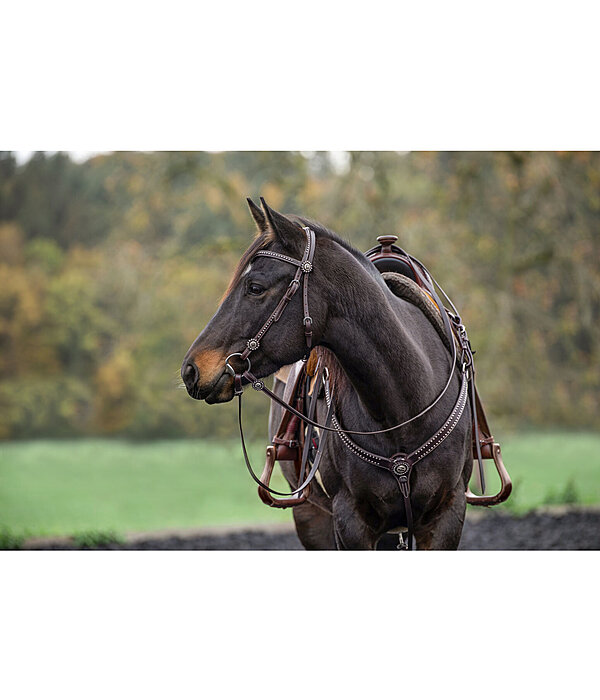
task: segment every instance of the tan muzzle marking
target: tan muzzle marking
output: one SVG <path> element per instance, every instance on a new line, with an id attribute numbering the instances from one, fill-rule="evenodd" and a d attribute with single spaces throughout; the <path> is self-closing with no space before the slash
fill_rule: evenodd
<path id="1" fill-rule="evenodd" d="M 203 350 L 192 357 L 192 361 L 196 364 L 200 374 L 200 383 L 206 384 L 213 380 L 217 374 L 221 374 L 225 367 L 225 356 L 221 350 Z"/>

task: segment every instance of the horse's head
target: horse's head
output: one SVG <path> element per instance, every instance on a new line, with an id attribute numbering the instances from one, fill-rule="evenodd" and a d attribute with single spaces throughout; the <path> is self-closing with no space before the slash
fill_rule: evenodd
<path id="1" fill-rule="evenodd" d="M 231 355 L 246 350 L 248 340 L 253 338 L 267 320 L 283 297 L 298 268 L 277 258 L 256 255 L 263 249 L 301 260 L 306 247 L 307 235 L 300 224 L 270 208 L 261 198 L 262 210 L 248 199 L 250 210 L 258 228 L 258 235 L 242 257 L 216 314 L 192 344 L 183 360 L 181 375 L 190 396 L 210 404 L 230 401 L 234 395 L 234 379 L 226 370 L 226 360 Z M 283 366 L 301 359 L 307 351 L 302 297 L 304 291 L 300 288 L 293 296 L 280 317 L 260 340 L 260 344 L 251 354 L 252 373 L 258 378 L 268 376 Z M 313 345 L 318 344 L 325 324 L 327 306 L 319 287 L 327 282 L 326 272 L 319 264 L 320 254 L 315 250 L 314 265 L 310 275 L 310 310 L 313 320 Z M 229 361 L 237 371 L 246 367 L 246 360 L 236 356 Z"/>

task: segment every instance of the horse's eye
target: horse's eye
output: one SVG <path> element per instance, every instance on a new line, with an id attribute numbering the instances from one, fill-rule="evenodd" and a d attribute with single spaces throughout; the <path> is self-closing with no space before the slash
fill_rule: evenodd
<path id="1" fill-rule="evenodd" d="M 256 283 L 252 282 L 248 284 L 248 293 L 252 295 L 256 295 L 257 296 L 262 294 L 265 290 L 262 286 Z"/>

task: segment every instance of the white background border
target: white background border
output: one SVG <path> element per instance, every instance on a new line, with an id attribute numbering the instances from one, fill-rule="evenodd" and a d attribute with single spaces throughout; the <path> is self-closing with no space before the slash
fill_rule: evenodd
<path id="1" fill-rule="evenodd" d="M 234 150 L 599 149 L 597 67 L 597 15 L 593 3 L 517 2 L 420 2 L 418 8 L 395 2 L 306 2 L 289 5 L 279 2 L 192 3 L 188 2 L 21 3 L 2 9 L 0 147 L 12 150 Z M 0 690 L 5 698 L 196 698 L 405 696 L 410 697 L 564 697 L 596 691 L 595 644 L 587 635 L 598 628 L 597 553 L 479 553 L 394 555 L 383 553 L 2 553 L 0 557 L 1 654 Z"/>

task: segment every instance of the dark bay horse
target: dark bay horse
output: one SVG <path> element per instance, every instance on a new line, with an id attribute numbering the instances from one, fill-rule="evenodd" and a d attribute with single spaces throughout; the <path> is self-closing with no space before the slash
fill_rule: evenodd
<path id="1" fill-rule="evenodd" d="M 262 210 L 248 201 L 259 233 L 241 259 L 218 311 L 189 348 L 182 365 L 181 375 L 191 397 L 211 404 L 229 401 L 234 397 L 234 378 L 225 370 L 226 357 L 238 352 L 262 325 L 286 291 L 294 271 L 273 257 L 257 256 L 258 251 L 270 251 L 294 258 L 302 258 L 306 242 L 303 227 L 310 226 L 316 239 L 310 283 L 310 309 L 313 345 L 330 370 L 335 414 L 344 430 L 374 431 L 400 423 L 422 412 L 442 391 L 449 375 L 449 353 L 435 328 L 419 308 L 393 294 L 376 268 L 363 254 L 319 224 L 296 216 L 284 216 L 264 203 Z M 397 483 L 393 476 L 365 462 L 348 449 L 336 433 L 328 435 L 319 469 L 320 479 L 307 501 L 293 508 L 298 536 L 306 549 L 372 549 L 389 547 L 390 533 L 407 526 L 407 514 Z M 471 414 L 468 404 L 454 429 L 444 442 L 415 466 L 410 477 L 414 532 L 418 549 L 457 549 L 460 540 L 466 509 L 465 493 L 473 466 Z M 266 377 L 302 359 L 306 351 L 301 294 L 296 294 L 252 355 L 252 371 L 257 378 Z M 447 391 L 431 410 L 405 427 L 382 434 L 355 437 L 355 443 L 373 453 L 388 455 L 415 450 L 441 427 L 460 398 L 460 379 L 455 373 Z M 293 489 L 297 486 L 291 463 L 282 463 L 283 472 Z M 323 423 L 328 408 L 323 399 L 318 400 L 316 419 Z M 282 409 L 274 404 L 271 411 L 271 434 L 278 423 Z M 275 391 L 280 394 L 284 386 L 276 380 Z"/>

